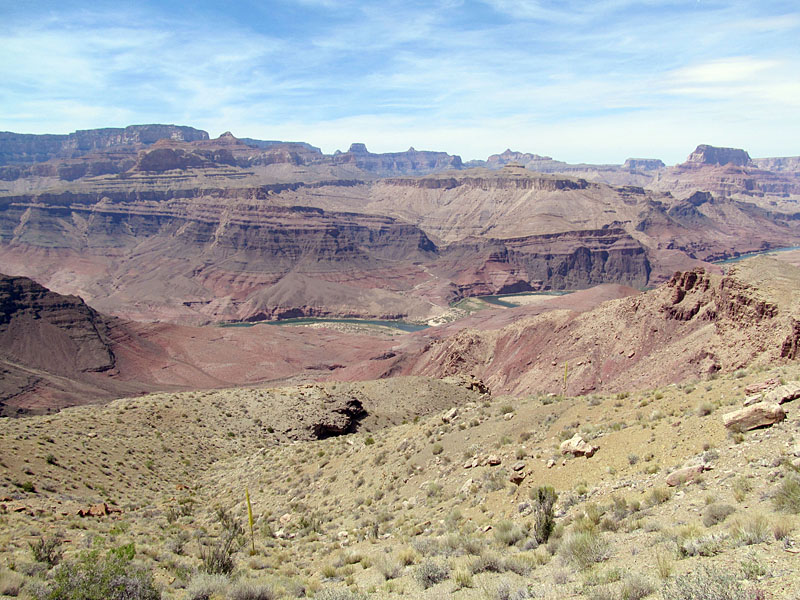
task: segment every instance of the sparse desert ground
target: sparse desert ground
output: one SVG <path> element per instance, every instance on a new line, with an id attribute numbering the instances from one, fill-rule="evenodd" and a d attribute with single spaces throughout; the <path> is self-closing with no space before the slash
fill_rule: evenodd
<path id="1" fill-rule="evenodd" d="M 467 389 L 468 381 L 403 378 L 367 383 L 324 383 L 277 389 L 246 389 L 155 395 L 115 401 L 101 407 L 76 407 L 51 415 L 1 421 L 0 595 L 26 597 L 56 597 L 59 570 L 91 552 L 95 566 L 119 559 L 140 579 L 139 599 L 149 574 L 165 599 L 309 597 L 330 598 L 645 598 L 800 598 L 800 474 L 800 399 L 784 404 L 788 418 L 770 427 L 741 433 L 726 430 L 721 416 L 742 406 L 746 387 L 772 380 L 791 383 L 800 379 L 800 365 L 788 362 L 656 389 L 564 398 L 557 396 L 504 397 Z M 336 396 L 359 398 L 370 413 L 356 433 L 319 440 L 304 438 L 302 407 Z M 557 494 L 552 534 L 545 537 L 537 497 L 540 486 L 552 486 Z M 577 433 L 598 450 L 590 458 L 561 455 L 559 445 Z M 708 468 L 694 479 L 668 487 L 666 477 L 680 467 L 700 464 Z M 253 530 L 249 528 L 246 493 L 252 504 Z M 98 516 L 77 516 L 94 505 Z M 729 594 L 714 597 L 711 585 Z"/>

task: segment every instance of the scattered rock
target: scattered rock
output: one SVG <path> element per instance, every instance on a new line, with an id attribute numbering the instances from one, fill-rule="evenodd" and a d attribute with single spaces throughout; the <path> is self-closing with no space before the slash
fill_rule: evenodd
<path id="1" fill-rule="evenodd" d="M 679 485 L 693 481 L 705 471 L 710 469 L 709 465 L 702 464 L 698 465 L 681 468 L 669 474 L 666 479 L 666 484 L 671 487 L 675 487 Z"/>
<path id="2" fill-rule="evenodd" d="M 508 413 L 504 415 L 504 420 L 509 421 L 513 419 L 514 417 L 514 413 Z"/>
<path id="3" fill-rule="evenodd" d="M 778 404 L 782 404 L 800 398 L 800 382 L 791 382 L 784 385 L 781 385 L 766 393 L 764 397 L 764 402 L 773 402 Z"/>
<path id="4" fill-rule="evenodd" d="M 511 468 L 515 471 L 521 471 L 525 468 L 525 464 L 527 464 L 523 461 L 519 461 L 513 464 Z"/>
<path id="5" fill-rule="evenodd" d="M 474 479 L 470 478 L 465 481 L 460 490 L 461 493 L 467 494 L 471 493 L 471 490 L 474 483 Z"/>
<path id="6" fill-rule="evenodd" d="M 486 460 L 486 464 L 490 466 L 495 466 L 500 465 L 502 461 L 501 460 L 497 455 L 489 455 Z"/>
<path id="7" fill-rule="evenodd" d="M 330 437 L 354 432 L 360 420 L 367 416 L 367 412 L 358 398 L 341 396 L 332 398 L 322 405 L 323 409 L 312 414 L 308 428 L 316 439 L 324 439 Z"/>
<path id="8" fill-rule="evenodd" d="M 786 413 L 780 405 L 773 403 L 765 402 L 761 402 L 730 413 L 723 414 L 723 422 L 726 428 L 744 431 L 754 429 L 760 427 L 769 426 L 781 421 L 786 418 Z"/>
<path id="9" fill-rule="evenodd" d="M 548 460 L 546 466 L 548 467 L 546 468 L 551 468 L 555 466 L 555 460 L 551 458 L 551 459 Z"/>
<path id="10" fill-rule="evenodd" d="M 748 385 L 744 390 L 745 394 L 749 396 L 753 394 L 760 393 L 770 390 L 780 385 L 779 379 L 773 377 L 766 380 L 762 382 Z"/>
<path id="11" fill-rule="evenodd" d="M 458 411 L 456 407 L 454 407 L 442 415 L 441 419 L 443 423 L 449 423 L 455 419 L 458 415 Z"/>
<path id="12" fill-rule="evenodd" d="M 520 485 L 524 480 L 527 474 L 523 472 L 513 472 L 509 478 L 510 482 L 516 485 Z"/>
<path id="13" fill-rule="evenodd" d="M 79 517 L 94 516 L 98 517 L 109 515 L 113 513 L 121 513 L 122 511 L 119 507 L 111 506 L 105 503 L 101 503 L 90 506 L 88 509 L 80 509 L 77 513 Z"/>
<path id="14" fill-rule="evenodd" d="M 589 459 L 600 448 L 587 443 L 577 432 L 572 438 L 563 442 L 560 446 L 560 452 L 563 454 L 571 454 L 574 456 L 585 456 Z"/>
<path id="15" fill-rule="evenodd" d="M 762 401 L 762 394 L 760 393 L 750 395 L 746 396 L 743 406 L 747 407 Z"/>

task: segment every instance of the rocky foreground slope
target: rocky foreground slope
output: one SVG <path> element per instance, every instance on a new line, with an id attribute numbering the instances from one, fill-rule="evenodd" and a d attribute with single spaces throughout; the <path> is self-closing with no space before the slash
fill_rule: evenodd
<path id="1" fill-rule="evenodd" d="M 755 368 L 684 384 L 581 397 L 488 395 L 440 382 L 401 378 L 364 385 L 334 385 L 154 395 L 32 418 L 0 421 L 0 560 L 0 592 L 20 597 L 63 597 L 78 584 L 96 591 L 113 575 L 129 596 L 181 600 L 309 597 L 353 600 L 393 598 L 662 598 L 669 600 L 708 598 L 709 588 L 723 599 L 793 599 L 800 591 L 797 572 L 800 495 L 797 401 L 782 404 L 788 417 L 766 429 L 727 431 L 723 419 L 757 389 L 767 394 L 781 382 L 796 383 L 800 373 L 795 362 L 767 369 Z M 357 433 L 315 439 L 304 415 L 339 398 L 359 399 L 367 413 L 399 405 L 392 427 L 362 420 Z M 573 454 L 570 443 L 576 439 L 594 449 L 590 457 Z M 413 418 L 414 411 L 434 400 L 436 412 Z M 305 431 L 307 442 L 284 434 Z"/>

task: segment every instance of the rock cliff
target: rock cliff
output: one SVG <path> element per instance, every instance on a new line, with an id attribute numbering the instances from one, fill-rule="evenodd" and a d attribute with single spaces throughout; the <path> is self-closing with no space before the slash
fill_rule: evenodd
<path id="1" fill-rule="evenodd" d="M 700 144 L 688 157 L 686 162 L 691 164 L 714 165 L 728 165 L 747 166 L 751 161 L 749 154 L 744 150 L 740 149 L 719 147 L 704 144 Z"/>
<path id="2" fill-rule="evenodd" d="M 134 125 L 123 128 L 109 128 L 77 131 L 66 135 L 41 135 L 0 132 L 0 166 L 10 164 L 25 164 L 47 161 L 54 158 L 73 158 L 95 151 L 121 146 L 149 145 L 163 139 L 189 142 L 208 139 L 208 134 L 204 131 L 185 126 L 155 125 Z"/>

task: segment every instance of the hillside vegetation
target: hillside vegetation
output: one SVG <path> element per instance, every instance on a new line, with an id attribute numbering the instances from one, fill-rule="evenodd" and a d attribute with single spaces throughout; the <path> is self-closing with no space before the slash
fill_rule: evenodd
<path id="1" fill-rule="evenodd" d="M 721 416 L 741 407 L 749 390 L 800 380 L 798 364 L 789 361 L 649 390 L 580 396 L 491 396 L 475 382 L 402 378 L 379 382 L 152 395 L 115 401 L 102 407 L 76 407 L 57 414 L 0 422 L 0 511 L 0 595 L 39 598 L 268 598 L 313 596 L 319 598 L 643 598 L 797 598 L 800 590 L 797 574 L 800 497 L 798 400 L 783 405 L 789 418 L 770 427 L 744 432 L 725 429 Z M 361 419 L 356 433 L 314 440 L 282 412 L 289 399 L 301 408 L 337 394 L 359 398 L 371 411 L 370 399 L 398 408 L 390 417 Z M 590 458 L 561 454 L 561 443 L 577 434 L 596 450 Z M 442 401 L 425 411 L 411 400 L 426 390 Z M 667 476 L 687 464 L 704 467 L 680 473 L 668 486 Z M 248 518 L 248 494 L 253 514 L 252 530 Z"/>

